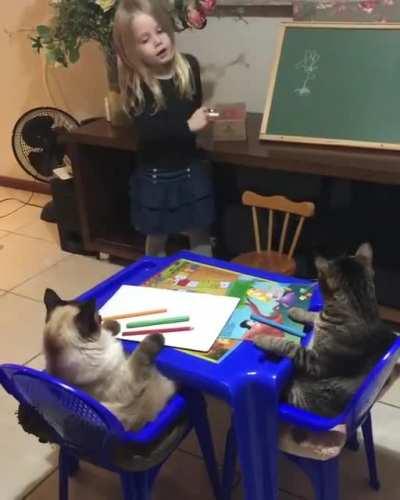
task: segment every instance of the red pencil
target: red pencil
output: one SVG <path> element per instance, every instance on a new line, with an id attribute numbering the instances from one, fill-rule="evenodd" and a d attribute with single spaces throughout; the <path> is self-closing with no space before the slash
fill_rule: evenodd
<path id="1" fill-rule="evenodd" d="M 133 336 L 149 334 L 160 333 L 164 333 L 183 332 L 193 330 L 193 327 L 187 326 L 183 326 L 181 327 L 172 327 L 153 329 L 145 329 L 128 331 L 122 332 L 122 336 Z"/>

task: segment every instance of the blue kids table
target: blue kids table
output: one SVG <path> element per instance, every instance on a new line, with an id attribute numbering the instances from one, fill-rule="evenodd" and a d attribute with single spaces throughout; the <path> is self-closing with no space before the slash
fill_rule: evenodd
<path id="1" fill-rule="evenodd" d="M 292 364 L 288 359 L 278 360 L 268 360 L 265 354 L 250 342 L 242 342 L 233 352 L 219 363 L 213 363 L 171 348 L 164 348 L 158 359 L 158 366 L 169 377 L 185 385 L 210 394 L 227 402 L 232 409 L 239 456 L 242 472 L 246 500 L 277 500 L 277 476 L 278 398 L 292 371 Z M 246 267 L 196 255 L 186 251 L 182 251 L 170 257 L 164 258 L 154 258 L 144 257 L 98 285 L 81 296 L 79 300 L 95 297 L 99 309 L 123 284 L 134 285 L 141 284 L 179 259 L 185 259 L 223 269 L 281 282 L 292 282 L 307 283 L 302 280 L 259 271 Z M 314 292 L 311 309 L 317 310 L 320 306 L 319 294 Z M 126 351 L 131 352 L 137 344 L 133 342 L 124 342 Z"/>

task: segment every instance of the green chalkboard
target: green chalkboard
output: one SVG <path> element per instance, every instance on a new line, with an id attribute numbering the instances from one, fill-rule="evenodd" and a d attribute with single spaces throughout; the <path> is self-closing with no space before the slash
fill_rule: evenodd
<path id="1" fill-rule="evenodd" d="M 311 143 L 334 144 L 393 149 L 400 149 L 400 25 L 307 24 L 291 23 L 283 25 L 275 64 L 272 73 L 260 135 L 261 139 Z"/>

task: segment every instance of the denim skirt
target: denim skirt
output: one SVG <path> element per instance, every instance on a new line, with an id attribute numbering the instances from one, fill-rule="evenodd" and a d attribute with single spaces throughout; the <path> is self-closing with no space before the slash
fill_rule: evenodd
<path id="1" fill-rule="evenodd" d="M 137 167 L 132 174 L 130 181 L 130 192 L 131 221 L 134 227 L 139 231 L 145 234 L 170 234 L 177 233 L 194 228 L 206 228 L 213 222 L 215 213 L 213 187 L 208 171 L 208 163 L 198 160 L 183 169 L 175 170 L 165 170 Z"/>

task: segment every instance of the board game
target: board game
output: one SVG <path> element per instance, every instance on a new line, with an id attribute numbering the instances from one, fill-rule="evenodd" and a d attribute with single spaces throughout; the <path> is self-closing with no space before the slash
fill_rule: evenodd
<path id="1" fill-rule="evenodd" d="M 289 307 L 298 307 L 308 310 L 315 284 L 281 283 L 207 265 L 184 259 L 179 259 L 161 272 L 144 283 L 145 286 L 198 293 L 208 293 L 236 297 L 240 299 L 238 305 L 209 352 L 203 353 L 192 351 L 184 351 L 212 362 L 219 362 L 232 352 L 243 340 L 250 340 L 256 335 L 271 335 L 279 337 L 287 337 L 299 343 L 303 326 L 291 320 L 288 315 Z M 298 331 L 299 336 L 292 335 L 263 323 L 256 322 L 251 319 L 252 314 L 264 317 L 279 323 L 284 323 Z"/>

